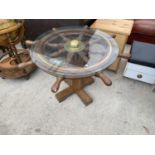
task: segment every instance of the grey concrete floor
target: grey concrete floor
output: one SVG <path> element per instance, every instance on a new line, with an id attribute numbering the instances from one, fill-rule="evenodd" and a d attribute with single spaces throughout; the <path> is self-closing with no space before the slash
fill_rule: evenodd
<path id="1" fill-rule="evenodd" d="M 30 80 L 20 79 L 16 80 L 0 79 L 0 134 L 71 134 L 155 134 L 155 93 L 152 92 L 152 86 L 148 84 L 129 79 L 122 76 L 126 62 L 122 61 L 120 70 L 117 74 L 106 71 L 106 72 L 111 78 L 114 84 L 110 87 L 106 87 L 99 79 L 96 79 L 95 83 L 85 88 L 89 94 L 93 97 L 94 101 L 91 105 L 85 107 L 79 98 L 74 94 L 61 103 L 58 103 L 53 93 L 50 92 L 50 88 L 55 79 L 53 76 L 50 76 L 39 69 L 32 74 Z M 63 83 L 60 88 L 62 89 L 66 87 L 65 83 Z"/>

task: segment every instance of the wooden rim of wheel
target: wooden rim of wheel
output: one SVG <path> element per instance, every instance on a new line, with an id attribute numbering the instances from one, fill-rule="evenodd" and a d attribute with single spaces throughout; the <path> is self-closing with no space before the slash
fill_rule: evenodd
<path id="1" fill-rule="evenodd" d="M 44 46 L 48 39 L 48 37 L 52 37 L 51 36 L 55 37 L 56 34 L 65 36 L 64 34 L 68 32 L 69 33 L 74 33 L 72 32 L 73 30 L 75 34 L 76 33 L 81 30 L 74 28 L 76 29 L 70 30 L 61 30 L 59 34 L 55 32 L 51 32 L 45 34 L 47 35 L 42 35 L 39 39 L 35 41 L 34 45 L 32 46 L 30 54 L 33 61 L 39 67 L 50 74 L 53 74 L 59 76 L 69 77 L 76 78 L 77 76 L 82 77 L 80 76 L 85 77 L 95 74 L 95 72 L 98 72 L 105 69 L 107 67 L 112 64 L 117 57 L 118 53 L 118 47 L 116 41 L 109 35 L 105 33 L 98 30 L 95 30 L 95 32 L 97 31 L 103 36 L 99 36 L 102 37 L 108 46 L 108 50 L 105 55 L 104 58 L 95 64 L 91 65 L 87 67 L 69 67 L 65 66 L 65 68 L 62 64 L 60 65 L 61 66 L 50 63 L 48 59 L 43 55 L 43 52 L 41 48 Z M 87 29 L 86 32 L 88 34 L 92 35 L 92 32 L 94 32 L 94 30 Z M 79 75 L 82 74 L 84 75 Z"/>

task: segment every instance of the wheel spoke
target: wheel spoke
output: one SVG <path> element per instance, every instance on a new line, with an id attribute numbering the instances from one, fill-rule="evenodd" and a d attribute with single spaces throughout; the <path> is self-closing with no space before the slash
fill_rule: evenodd
<path id="1" fill-rule="evenodd" d="M 74 54 L 72 53 L 68 53 L 67 56 L 66 60 L 67 62 L 71 62 L 71 60 Z"/>
<path id="2" fill-rule="evenodd" d="M 83 29 L 79 35 L 78 38 L 78 40 L 82 40 L 84 35 L 85 30 L 89 27 L 86 25 L 85 25 Z"/>
<path id="3" fill-rule="evenodd" d="M 45 45 L 52 47 L 59 47 L 57 48 L 62 47 L 64 46 L 64 43 L 48 43 Z"/>
<path id="4" fill-rule="evenodd" d="M 57 35 L 61 37 L 65 42 L 71 40 L 65 36 L 63 35 L 65 34 L 58 33 Z M 56 32 L 58 30 L 56 28 L 52 28 L 54 29 L 52 30 Z"/>
<path id="5" fill-rule="evenodd" d="M 59 50 L 52 53 L 51 56 L 53 58 L 55 58 L 59 56 L 63 53 L 65 52 L 64 48 L 60 49 Z"/>
<path id="6" fill-rule="evenodd" d="M 89 46 L 88 46 L 86 47 L 85 47 L 84 51 L 89 52 Z"/>
<path id="7" fill-rule="evenodd" d="M 89 41 L 86 41 L 84 42 L 85 48 L 84 50 L 87 51 L 89 50 Z"/>
<path id="8" fill-rule="evenodd" d="M 65 34 L 58 34 L 65 42 L 71 40 L 65 36 L 63 35 Z"/>
<path id="9" fill-rule="evenodd" d="M 99 39 L 93 39 L 89 40 L 89 44 L 93 44 L 98 43 L 102 40 L 98 38 Z"/>
<path id="10" fill-rule="evenodd" d="M 78 53 L 81 58 L 87 63 L 88 61 L 89 60 L 87 56 L 86 56 L 81 52 Z"/>

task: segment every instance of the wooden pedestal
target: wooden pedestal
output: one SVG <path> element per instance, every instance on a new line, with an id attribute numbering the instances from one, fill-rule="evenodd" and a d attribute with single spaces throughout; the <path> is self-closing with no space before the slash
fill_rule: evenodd
<path id="1" fill-rule="evenodd" d="M 56 94 L 56 97 L 59 102 L 61 102 L 66 99 L 66 98 L 74 93 L 76 93 L 78 95 L 85 105 L 89 105 L 93 100 L 87 93 L 83 88 L 86 86 L 91 84 L 94 83 L 94 79 L 91 77 L 81 78 L 71 79 L 67 79 L 66 77 L 66 79 L 62 77 L 57 77 L 56 81 L 55 82 L 52 86 L 51 91 L 55 93 L 59 90 L 60 85 L 62 81 L 65 81 L 69 86 L 69 87 L 61 91 Z M 98 72 L 94 75 L 97 77 L 101 79 L 106 86 L 110 86 L 112 85 L 112 81 L 110 80 L 106 74 L 99 72 Z"/>
<path id="2" fill-rule="evenodd" d="M 85 105 L 89 105 L 93 100 L 89 95 L 83 88 L 88 85 L 92 84 L 94 81 L 95 80 L 91 77 L 87 77 L 89 78 L 72 79 L 67 79 L 63 80 L 69 85 L 69 87 L 61 91 L 56 94 L 56 97 L 59 102 L 61 102 L 66 99 L 66 98 L 74 93 L 76 93 L 78 95 Z"/>

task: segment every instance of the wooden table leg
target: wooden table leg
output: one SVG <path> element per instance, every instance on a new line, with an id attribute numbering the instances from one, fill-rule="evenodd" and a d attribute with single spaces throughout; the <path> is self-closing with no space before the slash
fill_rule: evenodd
<path id="1" fill-rule="evenodd" d="M 85 105 L 89 105 L 93 100 L 92 99 L 85 90 L 81 89 L 88 85 L 92 84 L 94 81 L 94 79 L 90 77 L 86 78 L 76 79 L 65 79 L 65 81 L 69 86 L 69 87 L 61 91 L 56 94 L 56 97 L 59 102 L 61 102 L 74 93 L 76 93 L 78 95 Z"/>
<path id="2" fill-rule="evenodd" d="M 73 89 L 70 87 L 67 88 L 59 92 L 55 95 L 58 101 L 61 102 L 65 100 L 66 98 L 74 93 Z"/>
<path id="3" fill-rule="evenodd" d="M 87 107 L 93 100 L 85 90 L 82 89 L 76 92 L 76 93 Z"/>

